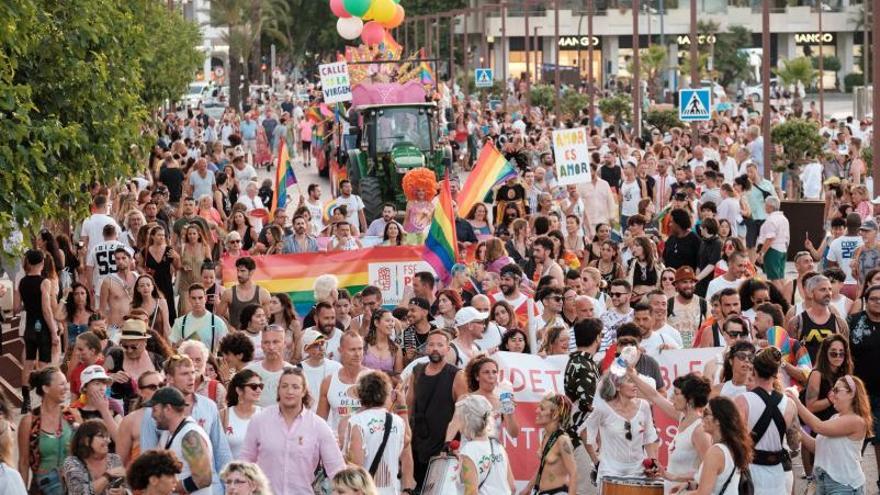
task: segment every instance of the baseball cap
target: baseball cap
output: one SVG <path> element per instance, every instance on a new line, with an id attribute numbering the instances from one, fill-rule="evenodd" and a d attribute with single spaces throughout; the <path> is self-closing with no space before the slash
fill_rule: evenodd
<path id="1" fill-rule="evenodd" d="M 481 312 L 470 306 L 459 309 L 454 318 L 454 323 L 456 327 L 462 326 L 475 321 L 480 321 L 488 319 L 489 312 Z"/>
<path id="2" fill-rule="evenodd" d="M 682 266 L 675 270 L 675 278 L 674 283 L 685 281 L 695 281 L 696 277 L 694 271 L 691 267 L 687 266 Z"/>
<path id="3" fill-rule="evenodd" d="M 92 365 L 87 367 L 82 371 L 80 376 L 81 386 L 81 390 L 89 383 L 96 380 L 100 380 L 109 382 L 111 379 L 101 365 Z"/>
<path id="4" fill-rule="evenodd" d="M 864 220 L 861 225 L 859 229 L 861 231 L 878 231 L 878 223 L 873 219 L 869 218 Z"/>
<path id="5" fill-rule="evenodd" d="M 321 333 L 313 328 L 311 328 L 306 330 L 303 334 L 302 341 L 302 349 L 303 351 L 314 344 L 322 341 L 326 340 L 326 336 Z"/>
<path id="6" fill-rule="evenodd" d="M 180 391 L 173 387 L 163 387 L 156 392 L 151 399 L 144 403 L 144 407 L 151 407 L 155 405 L 169 405 L 179 407 L 187 406 L 183 395 Z"/>

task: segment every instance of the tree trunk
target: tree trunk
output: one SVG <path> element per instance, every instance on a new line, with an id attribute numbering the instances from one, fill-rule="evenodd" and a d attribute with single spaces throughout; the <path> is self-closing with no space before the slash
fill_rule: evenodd
<path id="1" fill-rule="evenodd" d="M 241 110 L 241 93 L 239 87 L 242 71 L 242 67 L 240 61 L 240 55 L 235 43 L 230 43 L 229 48 L 229 106 L 237 110 Z"/>

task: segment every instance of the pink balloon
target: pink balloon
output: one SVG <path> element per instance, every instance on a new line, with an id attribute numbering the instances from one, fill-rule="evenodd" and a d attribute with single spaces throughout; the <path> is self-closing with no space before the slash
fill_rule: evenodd
<path id="1" fill-rule="evenodd" d="M 330 8 L 334 15 L 340 18 L 347 18 L 351 17 L 351 14 L 347 12 L 345 8 L 342 0 L 330 0 Z"/>
<path id="2" fill-rule="evenodd" d="M 382 42 L 384 38 L 385 30 L 381 24 L 375 21 L 371 21 L 366 23 L 361 34 L 361 38 L 366 45 L 376 45 Z"/>

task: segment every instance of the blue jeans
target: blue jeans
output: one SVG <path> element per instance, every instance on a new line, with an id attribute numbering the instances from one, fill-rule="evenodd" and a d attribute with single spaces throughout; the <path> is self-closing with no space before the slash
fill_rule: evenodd
<path id="1" fill-rule="evenodd" d="M 814 473 L 816 485 L 816 490 L 815 495 L 865 495 L 865 486 L 863 485 L 857 489 L 837 482 L 830 477 L 824 470 L 819 467 L 814 467 Z"/>

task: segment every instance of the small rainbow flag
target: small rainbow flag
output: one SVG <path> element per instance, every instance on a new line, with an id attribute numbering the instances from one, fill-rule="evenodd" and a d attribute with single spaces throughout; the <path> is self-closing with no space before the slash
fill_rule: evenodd
<path id="1" fill-rule="evenodd" d="M 452 267 L 457 261 L 457 243 L 455 227 L 455 218 L 453 212 L 448 176 L 442 184 L 440 193 L 436 202 L 432 222 L 425 241 L 425 261 L 430 265 L 441 280 L 447 281 L 450 275 Z"/>
<path id="2" fill-rule="evenodd" d="M 419 53 L 419 58 L 424 59 L 419 63 L 420 71 L 420 77 L 422 84 L 428 85 L 432 85 L 435 81 L 435 77 L 434 73 L 429 64 L 424 60 L 426 57 L 425 52 L 423 47 Z"/>
<path id="3" fill-rule="evenodd" d="M 483 147 L 472 171 L 457 197 L 458 210 L 464 217 L 476 203 L 483 201 L 489 191 L 495 186 L 518 176 L 516 169 L 510 164 L 491 142 L 487 142 Z"/>
<path id="4" fill-rule="evenodd" d="M 280 144 L 278 160 L 276 170 L 276 193 L 274 196 L 271 211 L 273 212 L 279 208 L 285 208 L 287 201 L 287 188 L 298 183 L 293 166 L 287 148 L 285 140 L 283 138 Z"/>
<path id="5" fill-rule="evenodd" d="M 388 30 L 385 30 L 385 34 L 379 48 L 380 52 L 384 51 L 386 60 L 395 60 L 399 59 L 402 51 L 402 47 L 394 38 Z"/>

